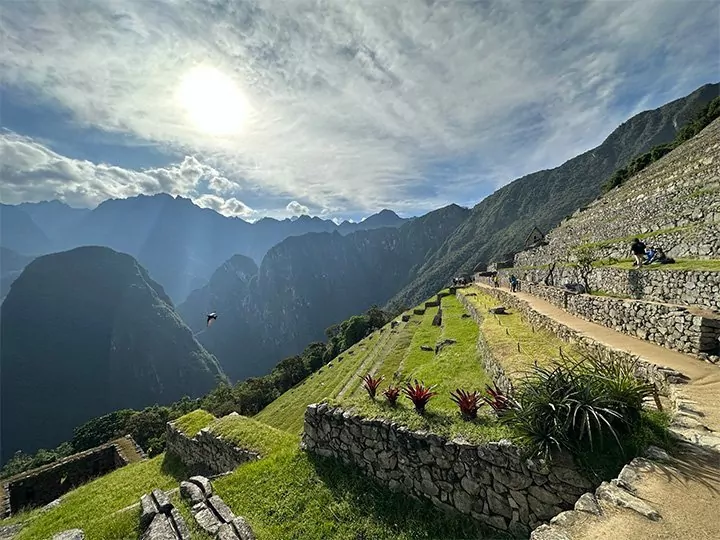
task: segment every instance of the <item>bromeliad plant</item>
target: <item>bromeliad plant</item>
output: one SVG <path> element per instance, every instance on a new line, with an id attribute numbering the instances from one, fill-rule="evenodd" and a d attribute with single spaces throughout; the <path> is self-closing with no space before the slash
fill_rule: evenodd
<path id="1" fill-rule="evenodd" d="M 469 420 L 477 418 L 477 413 L 480 407 L 485 404 L 483 399 L 477 391 L 468 392 L 461 389 L 456 389 L 456 391 L 451 393 L 451 400 L 453 401 L 459 406 L 461 415 L 464 419 Z"/>
<path id="2" fill-rule="evenodd" d="M 493 387 L 486 385 L 485 391 L 486 395 L 482 398 L 484 402 L 488 404 L 498 416 L 502 416 L 508 412 L 516 406 L 514 400 L 503 392 L 495 383 Z"/>
<path id="3" fill-rule="evenodd" d="M 374 377 L 369 373 L 362 377 L 361 377 L 364 382 L 363 386 L 371 399 L 374 399 L 378 388 L 384 378 L 383 376 L 378 377 Z"/>
<path id="4" fill-rule="evenodd" d="M 390 405 L 394 407 L 396 405 L 400 392 L 400 388 L 393 386 L 389 386 L 383 393 L 387 400 Z"/>
<path id="5" fill-rule="evenodd" d="M 430 399 L 437 394 L 433 391 L 435 385 L 428 387 L 425 386 L 423 382 L 419 382 L 415 379 L 413 384 L 409 383 L 407 385 L 403 390 L 403 392 L 413 403 L 417 412 L 422 415 L 425 411 L 425 408 Z"/>

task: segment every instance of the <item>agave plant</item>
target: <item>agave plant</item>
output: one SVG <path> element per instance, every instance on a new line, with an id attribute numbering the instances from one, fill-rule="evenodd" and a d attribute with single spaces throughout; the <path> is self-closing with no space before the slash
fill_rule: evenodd
<path id="1" fill-rule="evenodd" d="M 456 391 L 451 393 L 451 400 L 453 401 L 459 406 L 462 417 L 468 420 L 477 418 L 477 414 L 478 410 L 484 403 L 483 399 L 477 391 L 468 392 L 461 389 L 456 389 Z"/>
<path id="2" fill-rule="evenodd" d="M 376 395 L 377 389 L 381 383 L 384 378 L 383 376 L 378 377 L 374 377 L 369 373 L 362 377 L 361 377 L 364 382 L 363 386 L 372 400 Z"/>
<path id="3" fill-rule="evenodd" d="M 409 383 L 407 385 L 403 390 L 403 392 L 413 403 L 417 412 L 422 415 L 425 411 L 425 407 L 431 398 L 437 394 L 433 391 L 435 385 L 428 387 L 425 386 L 423 382 L 418 382 L 416 379 L 413 384 Z"/>
<path id="4" fill-rule="evenodd" d="M 389 386 L 383 393 L 387 400 L 391 406 L 395 406 L 400 393 L 400 388 L 393 386 Z"/>
<path id="5" fill-rule="evenodd" d="M 484 402 L 488 404 L 499 417 L 505 414 L 516 406 L 514 400 L 508 396 L 495 384 L 491 388 L 488 384 L 485 389 L 486 395 L 482 398 Z"/>

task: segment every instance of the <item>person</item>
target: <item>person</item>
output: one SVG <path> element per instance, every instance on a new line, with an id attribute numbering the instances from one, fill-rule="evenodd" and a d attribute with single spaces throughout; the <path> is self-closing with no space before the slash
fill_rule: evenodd
<path id="1" fill-rule="evenodd" d="M 638 238 L 634 238 L 631 245 L 630 250 L 635 260 L 634 266 L 640 267 L 643 263 L 645 252 L 646 247 L 644 243 L 639 240 Z"/>
<path id="2" fill-rule="evenodd" d="M 517 290 L 518 281 L 515 275 L 513 273 L 509 278 L 511 292 L 516 292 Z"/>
<path id="3" fill-rule="evenodd" d="M 499 282 L 497 274 L 496 273 L 493 277 L 493 281 L 494 287 L 498 287 L 499 286 Z"/>
<path id="4" fill-rule="evenodd" d="M 643 263 L 647 265 L 651 263 L 655 260 L 657 252 L 653 246 L 649 246 L 647 249 L 646 254 L 646 261 Z"/>

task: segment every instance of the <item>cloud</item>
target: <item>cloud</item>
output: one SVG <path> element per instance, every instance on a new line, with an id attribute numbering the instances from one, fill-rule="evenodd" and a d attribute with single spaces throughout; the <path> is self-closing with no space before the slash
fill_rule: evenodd
<path id="1" fill-rule="evenodd" d="M 121 198 L 144 194 L 153 194 L 162 192 L 189 197 L 201 206 L 213 209 L 227 216 L 254 217 L 254 210 L 235 197 L 224 198 L 213 194 L 200 194 L 199 190 L 203 182 L 207 182 L 211 190 L 219 190 L 223 193 L 232 192 L 232 183 L 221 175 L 214 168 L 202 163 L 192 156 L 186 156 L 181 163 L 163 168 L 153 168 L 138 171 L 61 156 L 33 140 L 4 130 L 0 135 L 0 176 L 3 180 L 3 187 L 0 196 L 3 202 L 12 204 L 27 201 L 58 199 L 73 206 L 83 207 L 94 206 L 109 198 Z"/>
<path id="2" fill-rule="evenodd" d="M 682 95 L 717 74 L 717 52 L 720 48 L 717 3 L 662 0 L 649 5 L 645 2 L 455 2 L 448 0 L 403 2 L 311 0 L 224 1 L 130 0 L 109 4 L 103 0 L 68 3 L 28 0 L 4 3 L 0 18 L 3 41 L 0 63 L 5 83 L 34 90 L 68 111 L 81 124 L 146 139 L 198 158 L 207 167 L 224 172 L 209 182 L 208 191 L 223 198 L 249 192 L 270 194 L 279 199 L 303 200 L 313 208 L 336 208 L 346 216 L 391 207 L 410 213 L 455 201 L 475 201 L 494 187 L 526 172 L 555 165 L 598 143 L 642 103 L 649 108 Z M 221 70 L 244 94 L 251 110 L 241 132 L 217 137 L 197 129 L 176 97 L 182 79 L 197 64 Z M 159 173 L 147 181 L 191 187 L 199 171 L 194 163 L 186 164 L 186 181 Z M 443 174 L 439 164 L 456 163 Z M 502 170 L 502 179 L 490 174 Z"/>
<path id="3" fill-rule="evenodd" d="M 292 200 L 286 207 L 287 211 L 294 215 L 309 215 L 310 211 L 308 207 L 299 203 L 299 202 Z"/>

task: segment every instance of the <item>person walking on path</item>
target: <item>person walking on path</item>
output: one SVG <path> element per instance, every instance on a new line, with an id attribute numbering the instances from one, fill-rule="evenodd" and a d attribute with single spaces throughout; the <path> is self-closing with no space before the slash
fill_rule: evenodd
<path id="1" fill-rule="evenodd" d="M 643 263 L 645 256 L 645 252 L 646 248 L 645 244 L 638 239 L 639 238 L 634 238 L 631 245 L 630 250 L 635 259 L 634 265 L 641 267 Z"/>
<path id="2" fill-rule="evenodd" d="M 511 292 L 517 292 L 518 285 L 518 281 L 515 275 L 511 274 L 509 278 Z"/>

